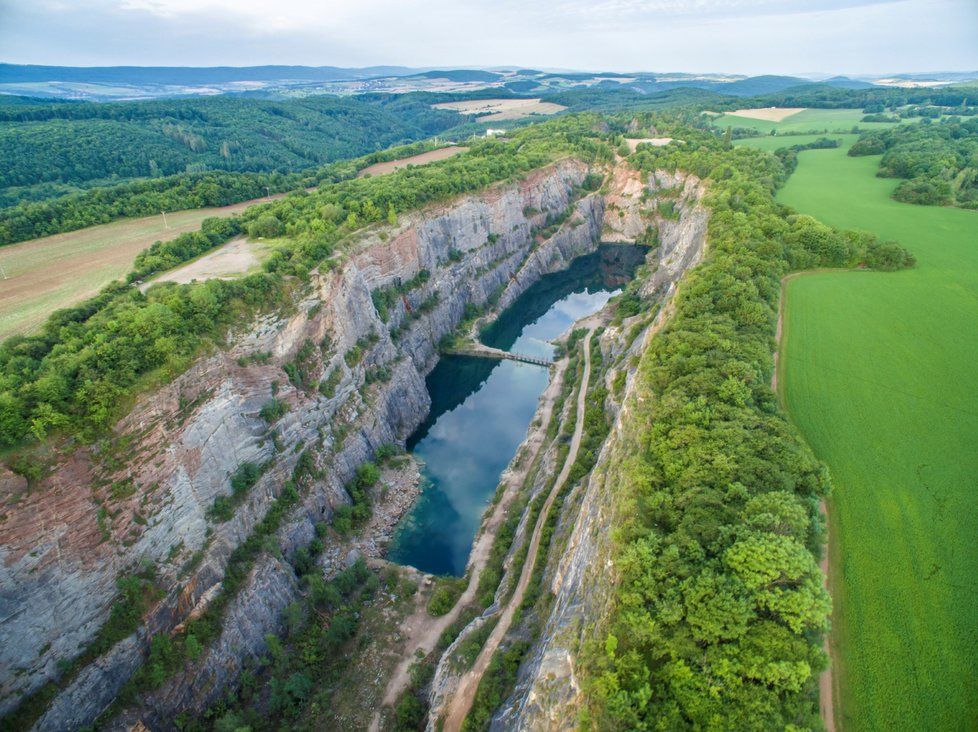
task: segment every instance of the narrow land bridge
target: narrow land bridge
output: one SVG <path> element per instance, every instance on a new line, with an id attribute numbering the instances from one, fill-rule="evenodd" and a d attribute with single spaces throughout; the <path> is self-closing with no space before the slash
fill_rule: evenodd
<path id="1" fill-rule="evenodd" d="M 549 360 L 524 354 L 511 352 L 485 345 L 477 341 L 471 341 L 465 345 L 446 350 L 449 354 L 470 356 L 503 360 L 510 360 L 547 367 L 553 366 L 553 362 Z"/>

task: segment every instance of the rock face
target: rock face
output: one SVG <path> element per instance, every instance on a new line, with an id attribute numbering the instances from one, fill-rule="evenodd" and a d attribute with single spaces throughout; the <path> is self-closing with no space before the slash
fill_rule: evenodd
<path id="1" fill-rule="evenodd" d="M 72 660 L 106 622 L 116 595 L 116 578 L 145 564 L 154 566 L 162 595 L 137 632 L 80 670 L 60 691 L 34 728 L 47 731 L 88 725 L 108 705 L 142 661 L 151 635 L 170 631 L 216 596 L 230 553 L 247 538 L 281 490 L 303 451 L 310 450 L 323 476 L 290 513 L 275 537 L 285 558 L 312 539 L 315 523 L 330 518 L 333 508 L 350 500 L 343 486 L 380 445 L 402 442 L 426 416 L 430 403 L 423 379 L 437 361 L 437 343 L 460 323 L 467 305 L 482 306 L 496 294 L 504 307 L 544 274 L 566 267 L 572 258 L 593 251 L 601 236 L 604 202 L 598 194 L 577 194 L 588 168 L 570 159 L 535 172 L 521 180 L 406 216 L 397 226 L 371 232 L 320 272 L 292 311 L 265 314 L 229 337 L 229 347 L 199 360 L 175 380 L 140 399 L 115 429 L 111 443 L 65 455 L 36 487 L 4 471 L 0 479 L 0 715 L 16 708 L 20 697 L 59 677 L 58 660 Z M 281 610 L 298 596 L 297 583 L 290 565 L 269 555 L 259 560 L 227 611 L 223 633 L 199 660 L 117 719 L 117 726 L 141 721 L 151 728 L 168 728 L 177 711 L 199 711 L 218 698 L 246 659 L 264 652 L 264 635 L 278 629 Z M 269 466 L 228 521 L 216 522 L 207 515 L 216 497 L 230 495 L 229 477 L 245 462 Z M 382 321 L 370 293 L 408 281 L 424 269 L 431 274 L 426 282 L 401 294 Z M 573 205 L 574 213 L 549 239 L 539 240 L 534 231 Z M 258 413 L 275 395 L 289 410 L 270 426 Z M 297 361 L 299 354 L 308 384 L 295 386 L 282 368 Z M 315 388 L 322 380 L 334 384 L 330 397 Z M 383 366 L 390 379 L 367 379 Z"/>
<path id="2" fill-rule="evenodd" d="M 619 464 L 642 446 L 625 444 L 619 414 L 584 491 L 576 515 L 563 515 L 560 520 L 573 522 L 566 548 L 559 557 L 550 556 L 545 580 L 555 597 L 551 613 L 538 640 L 521 668 L 515 692 L 495 714 L 491 729 L 568 730 L 577 729 L 579 684 L 576 675 L 576 656 L 583 640 L 591 638 L 608 605 L 614 568 L 610 555 L 610 528 L 614 523 L 612 512 L 616 485 L 607 479 L 609 465 Z M 643 294 L 657 297 L 664 307 L 645 335 L 629 343 L 624 338 L 629 323 L 616 332 L 611 330 L 602 336 L 602 350 L 623 365 L 646 348 L 650 337 L 669 315 L 668 302 L 683 274 L 698 263 L 705 252 L 708 214 L 701 201 L 705 189 L 696 177 L 661 173 L 651 176 L 645 186 L 634 187 L 634 175 L 615 176 L 616 187 L 611 188 L 619 207 L 606 211 L 606 230 L 621 221 L 624 231 L 636 231 L 634 213 L 644 189 L 653 200 L 664 188 L 675 203 L 676 218 L 655 217 L 660 239 L 656 265 L 642 286 Z M 625 413 L 635 377 L 630 373 L 621 410 Z M 619 217 L 616 211 L 625 211 L 627 215 Z"/>

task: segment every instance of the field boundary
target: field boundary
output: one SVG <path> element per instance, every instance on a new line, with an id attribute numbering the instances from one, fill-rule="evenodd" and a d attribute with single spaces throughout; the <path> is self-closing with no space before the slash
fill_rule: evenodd
<path id="1" fill-rule="evenodd" d="M 841 702 L 840 674 L 833 639 L 834 618 L 841 595 L 836 579 L 838 574 L 834 569 L 838 562 L 837 549 L 833 541 L 831 499 L 831 494 L 820 501 L 819 506 L 826 519 L 826 538 L 824 554 L 820 562 L 820 568 L 824 575 L 824 585 L 832 601 L 832 611 L 830 617 L 830 628 L 823 636 L 823 649 L 828 659 L 828 667 L 819 674 L 819 712 L 827 732 L 837 732 L 842 729 L 840 708 Z M 793 423 L 785 393 L 784 354 L 788 328 L 785 313 L 787 305 L 787 286 L 790 281 L 813 275 L 859 271 L 845 268 L 819 268 L 790 274 L 781 279 L 777 317 L 775 359 L 771 387 L 784 414 Z"/>

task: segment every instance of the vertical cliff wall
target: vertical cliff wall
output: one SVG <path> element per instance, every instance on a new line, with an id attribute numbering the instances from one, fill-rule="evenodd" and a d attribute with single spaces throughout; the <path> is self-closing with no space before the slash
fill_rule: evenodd
<path id="1" fill-rule="evenodd" d="M 304 451 L 311 451 L 322 476 L 291 511 L 274 538 L 283 558 L 312 539 L 316 521 L 328 520 L 334 508 L 350 500 L 343 487 L 380 444 L 402 442 L 424 418 L 430 405 L 423 378 L 436 362 L 438 341 L 458 325 L 468 304 L 482 306 L 494 295 L 509 303 L 542 275 L 567 266 L 572 258 L 593 251 L 600 238 L 603 198 L 577 189 L 588 169 L 576 161 L 564 161 L 508 184 L 403 217 L 399 225 L 368 232 L 314 276 L 308 290 L 291 311 L 268 313 L 230 335 L 228 347 L 199 360 L 172 382 L 140 399 L 114 430 L 113 439 L 60 456 L 48 478 L 29 488 L 17 475 L 0 474 L 4 517 L 0 528 L 0 714 L 15 708 L 21 696 L 60 676 L 58 661 L 75 657 L 105 623 L 116 594 L 116 578 L 143 565 L 154 566 L 162 595 L 136 632 L 81 669 L 54 698 L 35 728 L 62 729 L 86 725 L 105 709 L 143 660 L 149 636 L 169 632 L 193 613 L 199 613 L 219 593 L 228 558 L 264 517 Z M 139 710 L 122 715 L 120 724 L 142 718 L 151 726 L 168 726 L 176 710 L 203 710 L 240 671 L 243 659 L 263 653 L 265 633 L 277 631 L 280 611 L 298 595 L 293 569 L 273 552 L 261 556 L 227 610 L 220 638 L 193 664 L 141 701 Z M 270 465 L 227 522 L 208 516 L 215 499 L 230 494 L 229 477 L 245 462 Z M 429 279 L 401 295 L 382 320 L 370 293 L 408 281 L 425 269 Z M 305 368 L 313 384 L 333 377 L 333 395 L 296 387 L 282 368 L 307 353 Z M 270 426 L 259 414 L 274 393 L 288 410 Z M 572 205 L 574 214 L 545 241 L 535 233 Z M 382 366 L 390 371 L 389 381 L 368 383 L 367 374 Z"/>
<path id="2" fill-rule="evenodd" d="M 701 203 L 705 188 L 694 176 L 659 172 L 642 181 L 637 172 L 619 167 L 613 177 L 606 210 L 604 238 L 623 240 L 642 235 L 651 223 L 657 229 L 660 245 L 650 257 L 650 266 L 640 291 L 662 307 L 637 338 L 631 329 L 645 317 L 641 314 L 603 332 L 600 345 L 607 362 L 614 364 L 605 375 L 610 394 L 616 373 L 624 370 L 627 380 L 621 404 L 609 403 L 607 409 L 615 413 L 614 424 L 589 479 L 582 485 L 579 499 L 567 502 L 560 521 L 568 537 L 560 552 L 549 555 L 545 584 L 555 598 L 540 637 L 522 666 L 515 691 L 494 715 L 492 729 L 567 730 L 577 729 L 580 687 L 577 676 L 577 659 L 583 643 L 593 639 L 613 593 L 615 567 L 610 557 L 616 485 L 613 468 L 644 447 L 629 443 L 621 424 L 628 418 L 628 401 L 634 398 L 632 358 L 642 352 L 670 312 L 668 305 L 682 276 L 703 258 L 709 212 Z M 671 204 L 660 208 L 663 199 Z"/>

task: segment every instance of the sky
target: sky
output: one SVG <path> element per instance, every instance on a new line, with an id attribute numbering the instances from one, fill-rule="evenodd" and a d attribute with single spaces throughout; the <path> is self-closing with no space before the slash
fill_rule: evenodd
<path id="1" fill-rule="evenodd" d="M 614 71 L 867 74 L 978 69 L 978 0 L 0 0 L 0 61 L 52 65 L 98 65 L 239 66 L 273 64 L 360 66 L 382 65 L 476 67 L 512 66 Z"/>

